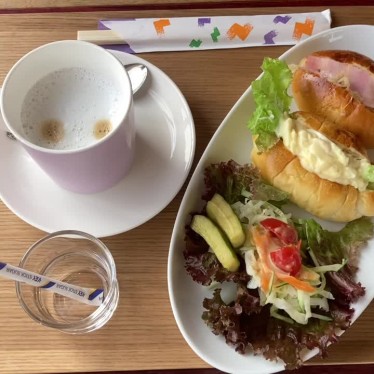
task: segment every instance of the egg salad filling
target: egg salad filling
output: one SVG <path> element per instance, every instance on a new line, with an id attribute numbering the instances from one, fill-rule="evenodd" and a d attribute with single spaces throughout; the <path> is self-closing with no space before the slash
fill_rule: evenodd
<path id="1" fill-rule="evenodd" d="M 344 185 L 350 185 L 356 188 L 360 191 L 366 190 L 370 181 L 370 171 L 372 167 L 368 159 L 356 152 L 338 145 L 319 132 L 309 128 L 298 121 L 296 121 L 289 117 L 281 120 L 276 131 L 277 136 L 282 139 L 285 147 L 293 154 L 298 157 L 302 166 L 307 170 L 316 174 L 321 178 Z"/>

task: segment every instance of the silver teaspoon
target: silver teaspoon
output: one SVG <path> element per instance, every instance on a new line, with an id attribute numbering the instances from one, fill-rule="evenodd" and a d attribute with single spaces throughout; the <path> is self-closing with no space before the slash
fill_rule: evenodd
<path id="1" fill-rule="evenodd" d="M 138 63 L 133 63 L 135 64 L 130 64 L 124 65 L 127 72 L 129 76 L 132 87 L 132 91 L 134 95 L 140 88 L 146 80 L 148 73 L 148 69 L 145 65 Z"/>
<path id="2" fill-rule="evenodd" d="M 132 64 L 128 64 L 124 65 L 125 68 L 129 76 L 132 88 L 132 91 L 133 95 L 139 90 L 146 80 L 148 73 L 148 68 L 144 65 L 139 63 L 136 63 Z M 10 132 L 6 130 L 6 134 L 8 138 L 12 140 L 16 140 L 15 136 Z"/>

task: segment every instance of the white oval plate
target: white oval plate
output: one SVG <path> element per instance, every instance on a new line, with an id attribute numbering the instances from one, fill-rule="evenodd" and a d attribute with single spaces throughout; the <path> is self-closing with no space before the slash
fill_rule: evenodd
<path id="1" fill-rule="evenodd" d="M 18 142 L 8 139 L 5 134 L 6 129 L 0 114 L 0 197 L 10 210 L 26 222 L 44 231 L 49 232 L 67 229 L 74 229 L 87 232 L 97 237 L 109 236 L 125 232 L 144 223 L 152 218 L 167 206 L 179 191 L 186 179 L 191 167 L 195 150 L 195 130 L 194 123 L 188 104 L 179 89 L 169 77 L 154 65 L 136 56 L 116 51 L 111 51 L 123 64 L 142 63 L 148 67 L 149 73 L 145 86 L 135 95 L 134 102 L 136 129 L 136 149 L 135 160 L 130 172 L 123 180 L 113 187 L 100 193 L 86 195 L 73 193 L 62 189 L 53 182 L 26 153 Z"/>
<path id="2" fill-rule="evenodd" d="M 262 357 L 250 354 L 244 355 L 235 352 L 233 348 L 226 345 L 224 338 L 214 335 L 201 319 L 203 311 L 202 302 L 205 297 L 211 297 L 212 292 L 191 280 L 184 267 L 184 258 L 182 252 L 184 248 L 184 228 L 189 219 L 189 213 L 198 210 L 202 205 L 201 197 L 203 190 L 203 172 L 206 166 L 213 162 L 225 161 L 232 159 L 242 164 L 250 162 L 251 139 L 247 126 L 247 122 L 254 108 L 250 87 L 244 93 L 225 118 L 207 147 L 193 174 L 180 207 L 176 220 L 172 236 L 168 261 L 168 282 L 169 294 L 173 312 L 178 326 L 184 338 L 196 354 L 210 365 L 225 372 L 239 374 L 255 373 L 259 374 L 272 373 L 284 370 L 283 362 L 274 363 L 266 360 Z M 374 26 L 361 26 L 342 27 L 326 31 L 308 39 L 292 48 L 280 57 L 288 63 L 297 63 L 304 57 L 314 51 L 330 49 L 346 49 L 365 54 L 374 59 L 374 50 L 372 46 L 374 39 Z M 366 288 L 366 294 L 359 302 L 354 305 L 355 311 L 353 321 L 360 315 L 372 300 L 374 296 L 374 274 L 371 267 L 374 262 L 374 241 L 370 241 L 369 246 L 362 253 L 359 266 L 358 279 Z M 304 361 L 312 357 L 318 352 L 314 350 L 305 354 Z M 337 225 L 320 221 L 328 229 L 338 228 Z M 297 213 L 302 214 L 301 210 Z"/>

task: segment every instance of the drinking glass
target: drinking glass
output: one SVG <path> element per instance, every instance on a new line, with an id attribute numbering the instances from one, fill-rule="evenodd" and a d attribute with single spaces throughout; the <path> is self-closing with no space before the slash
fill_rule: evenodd
<path id="1" fill-rule="evenodd" d="M 99 306 L 88 305 L 75 300 L 38 287 L 31 286 L 25 283 L 16 282 L 16 291 L 21 306 L 31 318 L 42 325 L 68 333 L 76 334 L 94 331 L 105 325 L 111 318 L 118 304 L 119 293 L 114 260 L 108 248 L 98 239 L 87 233 L 71 230 L 66 230 L 49 234 L 32 245 L 24 255 L 19 266 L 27 270 L 67 283 L 86 288 L 104 290 L 104 302 Z"/>

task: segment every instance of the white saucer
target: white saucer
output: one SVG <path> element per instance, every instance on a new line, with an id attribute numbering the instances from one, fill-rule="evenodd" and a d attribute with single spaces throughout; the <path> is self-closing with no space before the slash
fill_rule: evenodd
<path id="1" fill-rule="evenodd" d="M 150 220 L 168 205 L 178 192 L 186 179 L 191 167 L 195 150 L 195 131 L 193 119 L 188 105 L 183 95 L 173 81 L 158 68 L 139 57 L 119 52 L 111 51 L 123 63 L 143 63 L 148 67 L 150 76 L 145 85 L 136 95 L 134 101 L 137 131 L 135 160 L 129 175 L 111 189 L 96 194 L 86 195 L 69 192 L 56 185 L 39 167 L 22 148 L 19 142 L 10 140 L 6 135 L 6 128 L 0 115 L 0 197 L 10 210 L 26 222 L 48 233 L 65 229 L 74 229 L 87 232 L 97 237 L 109 236 L 128 231 Z"/>

